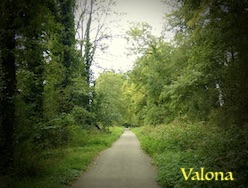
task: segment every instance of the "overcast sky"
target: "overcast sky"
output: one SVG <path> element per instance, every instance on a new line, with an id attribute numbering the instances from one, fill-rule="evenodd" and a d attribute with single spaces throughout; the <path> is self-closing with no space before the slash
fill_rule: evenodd
<path id="1" fill-rule="evenodd" d="M 159 0 L 116 0 L 117 3 L 115 7 L 111 8 L 115 11 L 119 13 L 125 13 L 124 15 L 117 17 L 121 20 L 116 24 L 114 24 L 111 28 L 113 35 L 124 34 L 130 27 L 132 22 L 146 22 L 152 26 L 154 35 L 160 36 L 163 26 L 164 21 L 163 20 L 164 15 L 168 10 L 167 6 Z M 124 72 L 131 69 L 136 57 L 128 57 L 126 47 L 126 39 L 120 38 L 113 38 L 111 42 L 109 43 L 109 47 L 107 51 L 103 54 L 98 54 L 98 57 L 96 59 L 96 63 L 101 67 L 106 70 L 112 70 Z M 95 77 L 96 77 L 104 70 L 94 67 L 92 67 Z"/>

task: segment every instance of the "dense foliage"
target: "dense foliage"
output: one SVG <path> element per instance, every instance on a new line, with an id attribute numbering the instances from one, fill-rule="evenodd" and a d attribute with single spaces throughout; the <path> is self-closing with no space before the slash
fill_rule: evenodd
<path id="1" fill-rule="evenodd" d="M 137 60 L 133 69 L 130 74 L 130 87 L 134 89 L 133 99 L 137 103 L 136 108 L 141 104 L 142 108 L 138 109 L 134 109 L 133 114 L 137 114 L 137 118 L 140 117 L 138 125 L 147 124 L 152 124 L 154 125 L 168 122 L 179 116 L 193 120 L 202 121 L 210 120 L 218 121 L 222 124 L 234 124 L 238 126 L 243 126 L 247 121 L 248 114 L 247 109 L 247 75 L 248 71 L 247 62 L 247 25 L 244 19 L 247 18 L 247 1 L 241 1 L 237 2 L 226 0 L 221 1 L 180 1 L 175 5 L 179 6 L 169 17 L 170 29 L 175 31 L 175 36 L 172 42 L 168 43 L 163 40 L 166 36 L 158 38 L 151 35 L 150 28 L 145 24 L 143 24 L 132 27 L 128 33 L 131 49 L 135 48 L 141 55 Z"/>
<path id="2" fill-rule="evenodd" d="M 18 169 L 14 169 L 24 175 L 17 177 L 13 178 L 1 178 L 1 188 L 8 188 L 12 187 L 19 188 L 27 188 L 31 187 L 38 188 L 46 187 L 57 188 L 66 188 L 71 185 L 82 172 L 87 170 L 89 165 L 99 152 L 111 146 L 114 141 L 121 135 L 123 131 L 123 127 L 111 127 L 108 131 L 88 130 L 82 129 L 77 126 L 72 126 L 68 127 L 67 126 L 70 137 L 70 141 L 68 142 L 68 146 L 64 147 L 47 149 L 40 153 L 32 153 L 32 157 L 29 162 L 21 161 L 25 162 L 26 168 Z M 25 175 L 29 172 L 29 176 Z"/>
<path id="3" fill-rule="evenodd" d="M 99 27 L 95 25 L 90 27 L 93 21 L 91 18 L 96 16 L 96 9 L 102 8 L 101 16 L 107 17 L 114 2 L 110 1 L 107 10 L 103 9 L 103 2 L 97 4 L 95 0 L 90 1 L 93 12 L 84 12 L 88 7 L 87 1 L 84 1 L 85 7 L 78 6 L 79 1 L 73 0 L 40 0 L 36 1 L 24 0 L 13 1 L 3 0 L 0 3 L 0 110 L 0 177 L 7 175 L 27 177 L 35 175 L 39 167 L 36 162 L 36 154 L 41 154 L 48 149 L 56 149 L 62 147 L 66 147 L 74 142 L 73 131 L 76 128 L 79 132 L 94 128 L 96 122 L 95 113 L 92 109 L 94 89 L 89 79 L 92 77 L 90 68 L 91 64 L 88 60 L 93 61 L 93 56 L 90 52 L 100 47 L 100 39 L 108 38 L 102 30 L 97 30 L 100 34 L 93 39 L 99 42 L 92 46 L 91 32 L 93 27 Z M 78 22 L 87 20 L 89 28 L 84 33 L 87 37 L 87 42 L 81 43 L 76 36 Z M 77 13 L 83 11 L 84 13 L 75 19 Z M 79 143 L 82 138 L 77 138 Z M 103 20 L 97 23 L 102 24 Z"/>
<path id="4" fill-rule="evenodd" d="M 183 187 L 187 188 L 196 187 L 221 187 L 225 188 L 238 187 L 242 188 L 247 187 L 247 152 L 245 148 L 247 148 L 247 130 L 243 131 L 236 127 L 223 128 L 213 125 L 201 123 L 197 123 L 191 124 L 183 122 L 177 122 L 175 121 L 167 125 L 162 125 L 154 127 L 146 126 L 134 130 L 141 142 L 142 149 L 152 156 L 154 164 L 158 167 L 157 181 L 164 187 Z M 193 181 L 191 180 L 185 181 L 180 168 L 185 168 L 188 174 L 190 168 L 194 168 L 194 171 L 200 172 L 200 168 L 204 168 L 205 172 L 233 172 L 234 181 Z"/>
<path id="5" fill-rule="evenodd" d="M 166 36 L 156 37 L 151 34 L 151 28 L 145 23 L 133 26 L 128 33 L 131 50 L 140 55 L 128 76 L 124 89 L 129 117 L 129 124 L 136 126 L 146 126 L 137 130 L 142 146 L 153 158 L 159 170 L 157 180 L 166 187 L 247 187 L 247 139 L 248 97 L 247 92 L 248 86 L 247 41 L 248 37 L 247 30 L 248 25 L 244 20 L 248 18 L 247 1 L 219 0 L 196 1 L 186 0 L 166 1 L 173 6 L 173 11 L 167 18 L 168 30 L 174 31 L 174 39 L 166 43 Z M 180 168 L 194 168 L 198 170 L 203 167 L 210 171 L 233 171 L 235 178 L 235 182 L 212 181 L 208 182 L 204 181 L 197 182 L 184 180 Z"/>

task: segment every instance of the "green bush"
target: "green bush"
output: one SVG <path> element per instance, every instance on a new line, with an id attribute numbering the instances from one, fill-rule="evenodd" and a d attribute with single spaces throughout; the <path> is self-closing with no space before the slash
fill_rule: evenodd
<path id="1" fill-rule="evenodd" d="M 247 171 L 248 165 L 246 161 L 248 157 L 247 146 L 247 130 L 242 130 L 235 127 L 231 127 L 221 128 L 216 126 L 212 126 L 202 123 L 191 125 L 184 123 L 174 123 L 167 125 L 162 125 L 155 127 L 147 126 L 134 129 L 135 132 L 141 142 L 141 146 L 147 153 L 151 155 L 158 169 L 157 181 L 164 187 L 243 187 L 247 187 L 247 182 L 248 176 Z M 188 169 L 193 167 L 196 171 L 200 171 L 200 167 L 204 167 L 206 171 L 217 172 L 233 172 L 233 174 L 235 181 L 190 181 L 192 180 L 185 181 L 180 168 Z"/>
<path id="2" fill-rule="evenodd" d="M 71 113 L 74 119 L 76 124 L 82 126 L 82 125 L 86 125 L 87 118 L 91 117 L 92 115 L 91 113 L 84 108 L 83 107 L 75 106 Z"/>
<path id="3" fill-rule="evenodd" d="M 45 124 L 44 125 L 40 125 L 38 128 L 39 133 L 37 135 L 35 139 L 36 139 L 37 145 L 41 145 L 43 148 L 46 147 L 54 147 L 54 148 L 66 145 L 68 143 L 68 139 L 70 138 L 68 127 L 72 127 L 75 125 L 75 121 L 72 115 L 64 113 L 59 116 L 49 121 Z"/>
<path id="4" fill-rule="evenodd" d="M 86 145 L 88 143 L 89 135 L 92 134 L 90 130 L 86 130 L 79 126 L 75 125 L 70 125 L 72 126 L 68 126 L 66 129 L 68 132 L 68 146 L 71 147 L 82 147 Z"/>
<path id="5" fill-rule="evenodd" d="M 73 125 L 70 125 L 66 127 L 68 134 L 68 142 L 67 144 L 57 148 L 51 147 L 45 148 L 44 150 L 37 152 L 30 150 L 30 153 L 24 153 L 21 149 L 28 151 L 25 147 L 28 144 L 23 144 L 23 148 L 19 147 L 20 151 L 18 152 L 19 158 L 16 162 L 16 166 L 21 167 L 18 171 L 20 175 L 14 180 L 4 180 L 6 185 L 5 187 L 26 188 L 32 187 L 36 188 L 47 187 L 57 188 L 68 187 L 71 181 L 87 169 L 87 167 L 92 160 L 99 152 L 108 147 L 121 135 L 123 131 L 123 127 L 110 127 L 108 131 L 90 130 L 86 130 L 81 127 Z"/>

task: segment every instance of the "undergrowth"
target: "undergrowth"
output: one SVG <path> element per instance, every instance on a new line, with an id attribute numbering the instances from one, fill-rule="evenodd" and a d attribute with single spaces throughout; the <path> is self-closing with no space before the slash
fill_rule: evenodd
<path id="1" fill-rule="evenodd" d="M 123 127 L 111 127 L 107 130 L 103 131 L 95 130 L 86 130 L 76 126 L 74 127 L 70 127 L 70 139 L 67 145 L 59 148 L 54 148 L 46 149 L 40 153 L 31 153 L 25 156 L 25 160 L 20 158 L 18 166 L 25 166 L 17 172 L 19 178 L 11 179 L 4 179 L 5 183 L 0 186 L 5 188 L 46 188 L 44 187 L 53 188 L 61 188 L 66 187 L 72 183 L 72 181 L 84 171 L 86 170 L 88 165 L 92 162 L 93 158 L 101 151 L 111 146 L 114 141 L 121 135 L 123 131 Z"/>
<path id="2" fill-rule="evenodd" d="M 152 157 L 155 164 L 158 168 L 157 182 L 165 188 L 173 187 L 177 188 L 208 187 L 221 187 L 231 188 L 235 187 L 244 188 L 248 187 L 247 181 L 248 177 L 248 165 L 247 161 L 248 157 L 248 153 L 247 149 L 248 143 L 247 130 L 234 127 L 227 127 L 223 128 L 203 123 L 196 124 L 176 123 L 172 123 L 167 125 L 160 125 L 155 127 L 147 126 L 133 129 L 141 143 L 141 147 Z M 188 172 L 190 167 L 195 169 L 193 170 L 199 172 L 202 166 L 206 172 L 233 172 L 234 181 L 193 181 L 191 180 L 185 181 L 180 168 L 185 168 Z"/>

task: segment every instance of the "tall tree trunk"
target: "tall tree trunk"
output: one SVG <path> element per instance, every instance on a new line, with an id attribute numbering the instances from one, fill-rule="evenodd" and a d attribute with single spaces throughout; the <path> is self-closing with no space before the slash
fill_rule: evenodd
<path id="1" fill-rule="evenodd" d="M 14 14 L 15 10 L 14 5 L 7 1 L 3 1 L 0 5 L 1 14 L 5 16 L 1 18 L 0 25 L 1 28 L 0 33 L 0 57 L 1 67 L 3 75 L 1 76 L 2 80 L 1 82 L 2 84 L 0 89 L 2 94 L 0 94 L 0 175 L 5 175 L 11 170 L 13 162 L 13 146 L 15 118 L 15 110 L 14 97 L 16 89 L 16 77 L 15 56 L 14 52 L 15 48 L 15 18 Z"/>
<path id="2" fill-rule="evenodd" d="M 59 0 L 60 4 L 60 21 L 63 26 L 64 26 L 63 33 L 61 39 L 61 41 L 63 45 L 63 56 L 62 63 L 66 69 L 65 76 L 63 83 L 64 88 L 70 85 L 73 72 L 73 67 L 72 69 L 73 63 L 73 58 L 72 49 L 74 48 L 75 42 L 75 29 L 74 14 L 75 0 Z"/>
<path id="3" fill-rule="evenodd" d="M 90 34 L 91 30 L 92 18 L 93 8 L 94 2 L 95 1 L 91 0 L 90 7 L 90 9 L 89 16 L 86 28 L 85 39 L 85 46 L 84 61 L 85 65 L 86 79 L 87 83 L 90 84 L 91 78 L 91 74 L 90 70 L 92 62 L 92 44 L 90 40 Z"/>

